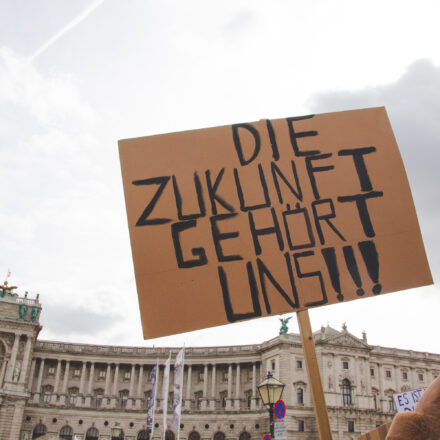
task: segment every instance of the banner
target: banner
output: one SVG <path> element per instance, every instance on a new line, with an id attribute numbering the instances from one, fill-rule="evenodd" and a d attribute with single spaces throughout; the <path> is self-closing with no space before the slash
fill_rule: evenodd
<path id="1" fill-rule="evenodd" d="M 168 401 L 169 379 L 170 365 L 171 357 L 171 353 L 170 351 L 169 357 L 166 361 L 164 370 L 163 381 L 163 385 L 162 389 L 163 393 L 163 436 L 165 440 L 165 436 L 167 425 L 167 417 Z"/>
<path id="2" fill-rule="evenodd" d="M 181 413 L 182 393 L 183 382 L 184 362 L 184 352 L 185 348 L 183 347 L 179 352 L 176 357 L 174 368 L 174 384 L 173 391 L 174 395 L 173 408 L 173 418 L 171 427 L 175 429 L 180 429 L 180 417 Z"/>
<path id="3" fill-rule="evenodd" d="M 147 410 L 147 424 L 146 429 L 148 433 L 152 433 L 154 425 L 154 419 L 155 405 L 156 399 L 157 377 L 158 365 L 156 364 L 150 373 L 150 379 L 152 384 L 152 388 L 148 403 Z"/>
<path id="4" fill-rule="evenodd" d="M 282 314 L 431 284 L 432 280 L 404 167 L 385 109 L 366 109 L 237 124 L 119 141 L 120 157 L 129 228 L 144 337 L 153 338 L 264 316 Z"/>

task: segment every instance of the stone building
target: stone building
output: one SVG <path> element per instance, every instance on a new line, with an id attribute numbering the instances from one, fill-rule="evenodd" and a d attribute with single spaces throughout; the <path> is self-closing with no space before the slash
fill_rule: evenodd
<path id="1" fill-rule="evenodd" d="M 159 361 L 158 389 L 153 438 L 159 440 L 163 438 L 162 388 L 164 364 L 170 353 L 173 362 L 179 349 L 91 345 L 38 340 L 40 306 L 39 300 L 18 296 L 6 285 L 0 288 L 0 440 L 28 440 L 45 435 L 50 438 L 88 440 L 111 440 L 111 428 L 117 421 L 123 429 L 122 439 L 131 440 L 146 440 L 148 436 L 145 430 L 147 401 L 151 390 L 150 371 Z M 269 371 L 286 385 L 283 395 L 287 408 L 286 422 L 288 439 L 319 439 L 299 334 L 288 333 L 256 345 L 192 348 L 186 348 L 185 360 L 180 438 L 192 440 L 240 440 L 261 439 L 268 430 L 268 414 L 259 399 L 256 387 Z M 334 439 L 352 439 L 391 419 L 394 413 L 392 393 L 428 386 L 440 370 L 440 355 L 368 345 L 365 332 L 360 339 L 349 333 L 345 325 L 340 332 L 328 326 L 315 332 L 316 350 Z M 174 440 L 178 433 L 167 428 L 165 440 Z M 169 426 L 173 415 L 170 408 L 166 422 Z M 173 384 L 173 367 L 169 382 Z"/>

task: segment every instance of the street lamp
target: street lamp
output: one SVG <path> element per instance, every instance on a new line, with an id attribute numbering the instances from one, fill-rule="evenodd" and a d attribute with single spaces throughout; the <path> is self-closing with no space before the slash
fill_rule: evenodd
<path id="1" fill-rule="evenodd" d="M 264 405 L 269 406 L 270 426 L 270 434 L 273 438 L 274 434 L 274 404 L 280 399 L 285 385 L 277 379 L 273 377 L 269 371 L 266 377 L 262 383 L 257 386 L 260 395 Z"/>
<path id="2" fill-rule="evenodd" d="M 118 422 L 115 422 L 114 428 L 113 426 L 111 429 L 111 433 L 112 439 L 119 439 L 122 432 L 122 428 L 120 426 Z"/>

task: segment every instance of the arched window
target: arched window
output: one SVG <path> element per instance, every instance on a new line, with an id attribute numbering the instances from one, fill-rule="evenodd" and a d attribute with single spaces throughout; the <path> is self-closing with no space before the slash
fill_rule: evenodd
<path id="1" fill-rule="evenodd" d="M 85 440 L 98 440 L 99 438 L 99 432 L 96 428 L 92 427 L 91 429 L 90 427 L 86 433 L 86 435 Z"/>
<path id="2" fill-rule="evenodd" d="M 239 439 L 240 440 L 251 440 L 251 436 L 248 432 L 244 431 L 240 434 Z"/>
<path id="3" fill-rule="evenodd" d="M 35 426 L 32 435 L 32 439 L 35 439 L 42 436 L 46 434 L 47 430 L 46 426 L 40 423 L 39 424 Z"/>
<path id="4" fill-rule="evenodd" d="M 171 430 L 167 430 L 165 434 L 165 440 L 175 440 L 175 435 L 173 431 Z"/>
<path id="5" fill-rule="evenodd" d="M 225 440 L 225 434 L 222 432 L 216 432 L 214 435 L 213 440 Z"/>
<path id="6" fill-rule="evenodd" d="M 147 430 L 143 429 L 145 430 L 140 431 L 137 436 L 137 440 L 149 440 L 149 438 L 150 438 L 148 433 Z"/>
<path id="7" fill-rule="evenodd" d="M 189 433 L 188 440 L 200 440 L 200 435 L 197 431 L 193 431 Z"/>
<path id="8" fill-rule="evenodd" d="M 59 436 L 60 439 L 68 440 L 72 440 L 73 436 L 73 431 L 71 427 L 66 425 L 61 430 Z"/>
<path id="9" fill-rule="evenodd" d="M 347 406 L 352 405 L 352 393 L 351 384 L 349 380 L 345 378 L 342 382 L 342 390 L 343 402 L 344 406 Z"/>
<path id="10" fill-rule="evenodd" d="M 299 405 L 303 405 L 304 403 L 304 393 L 302 388 L 298 388 L 297 391 L 297 402 Z"/>
<path id="11" fill-rule="evenodd" d="M 121 432 L 119 436 L 117 437 L 113 437 L 112 435 L 111 439 L 114 440 L 123 440 L 125 437 L 124 431 L 122 429 Z"/>

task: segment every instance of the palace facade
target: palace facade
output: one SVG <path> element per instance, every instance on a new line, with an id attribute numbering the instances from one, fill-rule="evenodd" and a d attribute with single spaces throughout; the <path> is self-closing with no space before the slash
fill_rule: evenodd
<path id="1" fill-rule="evenodd" d="M 112 427 L 118 422 L 123 430 L 120 440 L 145 440 L 150 438 L 145 430 L 147 402 L 151 391 L 150 371 L 159 360 L 157 402 L 152 439 L 161 440 L 164 434 L 162 391 L 164 364 L 170 353 L 173 362 L 179 349 L 91 345 L 38 340 L 41 305 L 38 300 L 19 296 L 4 287 L 0 292 L 0 440 L 28 440 L 40 437 L 73 440 L 110 440 Z M 269 429 L 268 411 L 260 401 L 256 387 L 266 376 L 269 371 L 285 385 L 283 396 L 287 409 L 285 421 L 288 439 L 319 439 L 318 435 L 300 336 L 289 332 L 257 345 L 192 348 L 186 347 L 180 432 L 167 428 L 165 434 L 166 440 L 182 439 L 197 440 L 239 440 L 262 439 Z M 440 372 L 440 355 L 369 345 L 365 333 L 359 338 L 349 333 L 345 325 L 340 332 L 328 326 L 314 333 L 318 360 L 334 439 L 352 439 L 392 419 L 394 412 L 392 393 L 428 386 Z M 170 369 L 170 403 L 172 399 L 173 368 Z M 166 425 L 171 425 L 172 411 L 170 407 Z"/>

